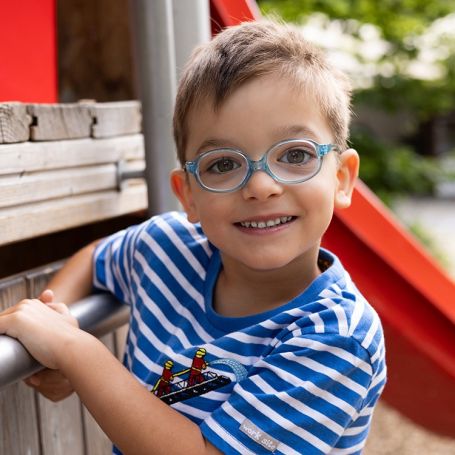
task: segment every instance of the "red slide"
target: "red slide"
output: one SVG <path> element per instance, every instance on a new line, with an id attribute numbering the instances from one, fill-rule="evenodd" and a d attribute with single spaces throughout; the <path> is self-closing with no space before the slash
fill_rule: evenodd
<path id="1" fill-rule="evenodd" d="M 380 315 L 385 330 L 388 370 L 388 382 L 382 398 L 403 414 L 432 431 L 455 437 L 455 282 L 451 280 L 381 202 L 363 183 L 359 182 L 356 187 L 351 208 L 337 212 L 331 225 L 323 240 L 323 245 L 338 255 L 362 292 Z M 259 17 L 259 11 L 254 0 L 211 0 L 212 31 L 216 32 L 220 27 Z"/>
<path id="2" fill-rule="evenodd" d="M 383 397 L 392 406 L 416 422 L 435 432 L 455 437 L 455 282 L 451 280 L 365 185 L 359 182 L 356 188 L 351 208 L 337 213 L 329 230 L 324 237 L 324 245 L 338 255 L 362 292 L 379 313 L 385 330 L 388 371 L 388 381 Z"/>

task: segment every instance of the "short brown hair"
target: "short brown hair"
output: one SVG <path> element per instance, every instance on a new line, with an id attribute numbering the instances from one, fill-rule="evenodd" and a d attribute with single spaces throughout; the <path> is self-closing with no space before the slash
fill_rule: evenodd
<path id="1" fill-rule="evenodd" d="M 315 96 L 321 111 L 327 120 L 334 135 L 334 142 L 344 150 L 347 145 L 350 115 L 351 86 L 346 75 L 331 65 L 322 51 L 303 37 L 301 31 L 294 26 L 267 20 L 268 21 L 247 22 L 225 29 L 211 41 L 196 48 L 193 52 L 182 73 L 177 94 L 174 115 L 174 135 L 179 160 L 183 166 L 185 159 L 185 150 L 188 136 L 187 121 L 189 112 L 202 102 L 210 100 L 215 111 L 231 93 L 244 83 L 252 79 L 270 74 L 278 74 L 289 78 L 296 83 L 296 87 L 309 89 Z"/>

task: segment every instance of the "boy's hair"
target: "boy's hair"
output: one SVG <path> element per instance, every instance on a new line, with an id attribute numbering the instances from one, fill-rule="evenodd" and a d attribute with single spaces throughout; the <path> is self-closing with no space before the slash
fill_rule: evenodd
<path id="1" fill-rule="evenodd" d="M 343 150 L 347 147 L 350 113 L 351 86 L 346 75 L 331 65 L 321 50 L 306 40 L 295 26 L 268 21 L 247 22 L 225 29 L 211 41 L 196 48 L 193 52 L 182 73 L 177 94 L 174 115 L 174 135 L 179 159 L 182 165 L 186 162 L 185 151 L 188 136 L 187 123 L 189 112 L 205 101 L 211 102 L 214 110 L 218 109 L 231 93 L 251 79 L 272 74 L 287 77 L 299 89 L 306 90 L 314 96 L 322 115 L 326 118 L 334 135 L 334 142 Z"/>

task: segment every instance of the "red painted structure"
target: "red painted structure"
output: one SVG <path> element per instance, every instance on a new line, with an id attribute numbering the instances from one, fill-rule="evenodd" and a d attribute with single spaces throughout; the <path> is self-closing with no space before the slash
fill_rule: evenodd
<path id="1" fill-rule="evenodd" d="M 1 5 L 0 12 L 0 60 L 1 64 L 0 75 L 0 101 L 45 102 L 51 103 L 57 101 L 56 39 L 55 15 L 56 16 L 55 0 L 32 0 L 10 1 L 4 0 Z"/>
<path id="2" fill-rule="evenodd" d="M 392 406 L 416 422 L 435 432 L 455 437 L 455 282 L 449 278 L 416 241 L 398 222 L 391 213 L 365 185 L 360 182 L 355 187 L 352 206 L 347 210 L 337 212 L 331 225 L 322 243 L 338 255 L 363 293 L 379 313 L 385 330 L 388 368 L 388 381 L 383 397 Z M 259 14 L 255 1 L 241 0 L 229 1 L 211 0 L 212 17 L 216 19 L 218 25 L 229 26 L 244 20 L 254 20 Z"/>

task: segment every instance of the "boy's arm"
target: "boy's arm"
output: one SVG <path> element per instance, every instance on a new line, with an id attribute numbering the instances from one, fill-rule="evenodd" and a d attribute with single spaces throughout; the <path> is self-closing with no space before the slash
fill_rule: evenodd
<path id="1" fill-rule="evenodd" d="M 125 454 L 141 455 L 156 454 L 203 454 L 212 455 L 222 453 L 205 440 L 198 425 L 164 403 L 136 380 L 118 361 L 99 340 L 75 327 L 69 314 L 59 314 L 37 299 L 23 301 L 0 314 L 0 332 L 18 338 L 35 358 L 47 367 L 61 370 L 64 375 L 68 377 L 81 399 L 102 428 L 111 439 Z"/>
<path id="2" fill-rule="evenodd" d="M 137 381 L 110 353 L 105 346 L 88 334 L 84 334 L 85 341 L 80 340 L 71 348 L 61 364 L 62 369 L 70 378 L 81 400 L 108 436 L 121 450 L 125 455 L 172 454 L 198 454 L 214 455 L 223 453 L 205 439 L 198 425 L 163 402 Z M 82 350 L 86 355 L 79 355 Z"/>

